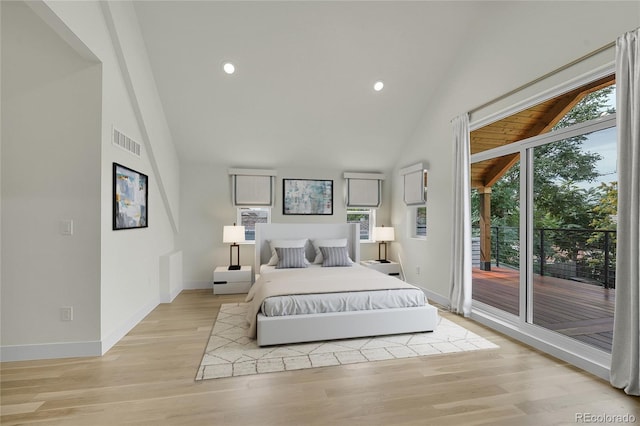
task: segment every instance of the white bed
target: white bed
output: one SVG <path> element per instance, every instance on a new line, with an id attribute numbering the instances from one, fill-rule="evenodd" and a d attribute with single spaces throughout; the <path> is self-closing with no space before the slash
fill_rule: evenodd
<path id="1" fill-rule="evenodd" d="M 378 290 L 331 293 L 292 294 L 283 296 L 269 297 L 264 300 L 260 309 L 261 313 L 267 317 L 308 314 L 397 308 L 398 307 L 417 307 L 426 305 L 426 298 L 422 290 L 416 288 Z M 290 273 L 299 274 L 302 280 L 306 273 L 322 273 L 328 271 L 343 274 L 345 279 L 349 279 L 349 272 L 354 272 L 359 275 L 365 274 L 378 276 L 379 272 L 357 264 L 348 269 L 324 268 L 318 264 L 312 264 L 306 269 L 298 270 L 276 269 L 275 266 L 262 265 L 260 275 L 264 278 L 270 276 L 269 274 L 285 274 Z M 277 279 L 279 275 L 271 275 Z M 329 279 L 334 279 L 330 275 Z"/>
<path id="2" fill-rule="evenodd" d="M 416 288 L 398 290 L 357 291 L 360 294 L 339 292 L 285 296 L 283 300 L 272 302 L 265 298 L 265 306 L 270 315 L 282 308 L 287 315 L 269 317 L 260 311 L 256 316 L 257 344 L 261 346 L 289 343 L 428 331 L 434 330 L 438 320 L 437 309 L 427 303 L 422 306 L 417 306 Z M 305 269 L 312 273 L 314 268 L 325 269 L 327 274 L 345 274 L 349 281 L 352 274 L 360 274 L 359 270 L 366 275 L 358 275 L 358 279 L 376 281 L 384 279 L 397 280 L 359 265 L 360 256 L 359 225 L 355 224 L 256 224 L 256 258 L 255 270 L 261 272 L 261 279 L 278 280 L 279 272 L 272 267 L 265 267 L 272 254 L 269 244 L 270 240 L 310 239 L 331 239 L 346 238 L 349 255 L 356 265 L 345 268 L 326 268 L 316 265 L 286 273 L 293 277 L 300 276 L 300 280 L 304 280 Z M 307 244 L 307 259 L 313 260 L 315 256 L 313 245 Z M 310 306 L 321 313 L 299 313 Z M 335 306 L 356 306 L 347 311 L 337 311 L 342 309 Z M 410 307 L 394 307 L 398 302 Z M 401 284 L 405 287 L 410 287 L 405 282 Z M 251 291 L 247 299 L 252 297 Z"/>

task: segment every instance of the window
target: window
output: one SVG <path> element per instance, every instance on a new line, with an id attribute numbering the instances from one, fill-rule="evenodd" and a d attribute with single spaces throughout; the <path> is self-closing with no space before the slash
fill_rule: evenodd
<path id="1" fill-rule="evenodd" d="M 270 223 L 270 208 L 264 207 L 256 207 L 246 208 L 238 208 L 237 219 L 237 223 L 242 226 L 245 226 L 245 241 L 255 241 L 255 223 Z"/>
<path id="2" fill-rule="evenodd" d="M 375 225 L 375 209 L 359 208 L 349 208 L 347 211 L 347 223 L 360 223 L 360 240 L 367 241 L 372 241 L 372 235 L 373 229 Z"/>
<path id="3" fill-rule="evenodd" d="M 412 237 L 417 238 L 426 238 L 427 232 L 427 206 L 421 206 L 414 209 L 414 220 L 413 222 L 414 226 L 413 230 Z"/>

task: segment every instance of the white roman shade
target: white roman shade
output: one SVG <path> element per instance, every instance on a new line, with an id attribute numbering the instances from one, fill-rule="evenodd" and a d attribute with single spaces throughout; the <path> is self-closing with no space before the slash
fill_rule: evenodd
<path id="1" fill-rule="evenodd" d="M 384 175 L 379 173 L 357 173 L 345 172 L 343 177 L 347 180 L 346 189 L 346 207 L 357 207 L 376 208 L 380 206 L 382 197 L 381 188 L 381 182 L 384 178 Z"/>
<path id="2" fill-rule="evenodd" d="M 422 163 L 417 163 L 417 164 L 404 168 L 400 170 L 400 175 L 403 176 L 404 184 L 404 201 L 406 205 L 413 205 L 424 204 L 426 200 L 425 197 L 425 170 Z"/>
<path id="3" fill-rule="evenodd" d="M 235 207 L 252 206 L 268 206 L 272 207 L 274 204 L 274 183 L 276 172 L 272 170 L 234 169 L 229 169 L 229 173 L 232 177 L 232 202 Z"/>

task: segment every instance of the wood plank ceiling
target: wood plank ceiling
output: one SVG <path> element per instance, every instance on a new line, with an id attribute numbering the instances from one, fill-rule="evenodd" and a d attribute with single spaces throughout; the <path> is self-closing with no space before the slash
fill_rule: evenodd
<path id="1" fill-rule="evenodd" d="M 579 102 L 588 94 L 615 83 L 615 77 L 611 75 L 603 78 L 532 107 L 473 131 L 470 134 L 470 151 L 472 155 L 484 151 L 509 144 L 548 132 Z M 503 176 L 519 159 L 518 153 L 472 164 L 471 169 L 471 187 L 480 189 L 489 188 Z"/>

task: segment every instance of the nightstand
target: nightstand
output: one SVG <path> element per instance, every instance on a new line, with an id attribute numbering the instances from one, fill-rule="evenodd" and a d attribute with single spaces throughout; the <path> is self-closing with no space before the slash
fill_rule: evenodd
<path id="1" fill-rule="evenodd" d="M 382 263 L 376 260 L 367 260 L 365 261 L 360 261 L 361 265 L 395 277 L 401 278 L 401 272 L 399 263 L 391 261 L 388 263 Z"/>
<path id="2" fill-rule="evenodd" d="M 241 270 L 228 270 L 228 266 L 220 266 L 215 268 L 213 275 L 213 294 L 226 294 L 247 293 L 253 283 L 252 266 L 241 266 Z"/>

